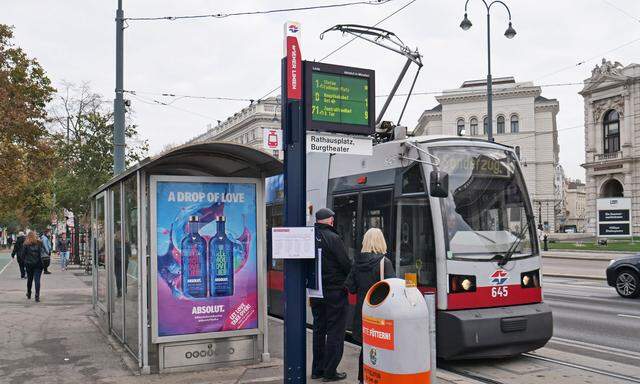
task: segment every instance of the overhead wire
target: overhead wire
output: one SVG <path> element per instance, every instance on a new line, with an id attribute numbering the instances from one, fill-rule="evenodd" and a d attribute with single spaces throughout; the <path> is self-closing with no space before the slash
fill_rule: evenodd
<path id="1" fill-rule="evenodd" d="M 637 22 L 640 22 L 640 18 L 635 16 L 623 9 L 614 4 L 607 0 L 600 0 L 603 2 L 613 8 L 624 14 Z"/>
<path id="2" fill-rule="evenodd" d="M 321 9 L 338 8 L 360 5 L 380 5 L 394 0 L 367 0 L 365 1 L 357 1 L 329 4 L 325 4 L 301 7 L 295 7 L 285 8 L 266 10 L 246 11 L 226 13 L 199 14 L 193 15 L 171 16 L 149 17 L 130 17 L 124 18 L 124 20 L 137 21 L 171 21 L 193 19 L 211 18 L 218 19 L 226 18 L 236 16 L 263 15 L 267 14 L 291 12 L 296 11 L 304 11 Z"/>
<path id="3" fill-rule="evenodd" d="M 159 106 L 163 106 L 171 108 L 190 114 L 204 118 L 209 121 L 220 120 L 213 117 L 183 108 L 172 105 L 155 99 L 149 98 L 145 98 L 134 93 L 129 92 L 134 98 L 143 103 L 148 105 Z"/>
<path id="4" fill-rule="evenodd" d="M 373 25 L 374 27 L 379 25 L 408 7 L 409 6 L 418 0 L 411 0 L 390 14 L 381 19 Z M 358 38 L 357 37 L 353 37 L 330 52 L 322 57 L 318 62 L 322 62 L 348 45 Z M 267 97 L 281 88 L 281 86 L 277 86 L 262 96 L 257 100 L 261 100 Z"/>

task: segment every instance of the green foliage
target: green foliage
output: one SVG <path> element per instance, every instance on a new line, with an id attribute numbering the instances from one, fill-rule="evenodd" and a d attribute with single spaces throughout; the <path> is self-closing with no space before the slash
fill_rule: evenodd
<path id="1" fill-rule="evenodd" d="M 45 126 L 47 113 L 45 108 L 55 91 L 40 64 L 34 59 L 29 58 L 23 50 L 12 43 L 13 35 L 12 27 L 0 24 L 0 181 L 0 220 L 24 225 L 40 222 L 50 215 L 51 209 L 48 205 L 52 197 L 49 178 L 55 165 L 55 156 L 51 143 L 51 139 Z"/>
<path id="2" fill-rule="evenodd" d="M 113 176 L 113 115 L 110 109 L 105 108 L 106 103 L 101 96 L 93 93 L 86 84 L 79 87 L 68 85 L 65 94 L 59 98 L 60 102 L 53 106 L 51 113 L 52 119 L 52 130 L 55 142 L 55 146 L 60 165 L 56 168 L 54 180 L 54 189 L 56 193 L 56 205 L 61 208 L 67 208 L 80 217 L 88 215 L 90 207 L 90 194 Z M 128 125 L 125 131 L 127 142 L 126 162 L 129 166 L 145 157 L 148 150 L 148 142 L 138 140 L 136 126 Z"/>
<path id="3" fill-rule="evenodd" d="M 550 242 L 548 245 L 550 250 L 572 250 L 595 251 L 600 251 L 604 252 L 609 251 L 638 252 L 640 252 L 640 239 L 635 238 L 633 243 L 629 240 L 609 240 L 607 246 L 601 246 L 594 242 L 586 242 L 582 243 L 570 242 Z"/>

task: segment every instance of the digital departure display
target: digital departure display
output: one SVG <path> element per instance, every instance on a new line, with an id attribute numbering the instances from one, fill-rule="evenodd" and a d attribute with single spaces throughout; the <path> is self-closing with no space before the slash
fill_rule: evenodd
<path id="1" fill-rule="evenodd" d="M 367 79 L 321 73 L 312 73 L 312 119 L 318 121 L 363 125 L 368 125 L 369 121 L 368 116 L 368 81 Z"/>
<path id="2" fill-rule="evenodd" d="M 370 70 L 309 62 L 305 62 L 305 69 L 305 106 L 307 130 L 337 132 L 353 134 L 374 134 L 375 116 L 374 72 Z"/>

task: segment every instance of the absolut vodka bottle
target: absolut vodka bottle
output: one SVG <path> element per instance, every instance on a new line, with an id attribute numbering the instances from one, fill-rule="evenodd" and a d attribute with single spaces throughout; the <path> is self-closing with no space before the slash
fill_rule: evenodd
<path id="1" fill-rule="evenodd" d="M 209 266 L 211 273 L 210 289 L 211 295 L 216 297 L 233 295 L 234 289 L 234 266 L 233 243 L 227 236 L 225 230 L 226 221 L 224 216 L 217 217 L 217 233 L 211 238 L 209 246 Z"/>
<path id="2" fill-rule="evenodd" d="M 182 282 L 182 291 L 185 296 L 195 298 L 205 298 L 207 295 L 207 273 L 206 250 L 206 241 L 198 234 L 199 226 L 199 216 L 189 216 L 188 231 L 181 243 L 181 252 L 182 258 L 181 262 Z"/>

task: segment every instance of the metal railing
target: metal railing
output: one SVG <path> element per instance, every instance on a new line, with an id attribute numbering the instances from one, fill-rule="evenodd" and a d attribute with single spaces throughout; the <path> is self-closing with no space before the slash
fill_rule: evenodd
<path id="1" fill-rule="evenodd" d="M 608 153 L 594 154 L 594 161 L 604 161 L 621 159 L 623 157 L 623 153 L 622 151 L 618 151 L 616 152 Z"/>

